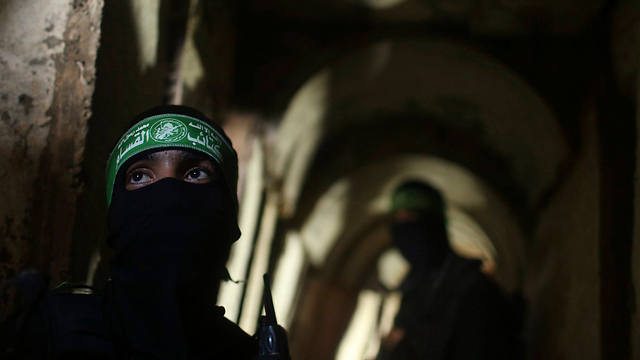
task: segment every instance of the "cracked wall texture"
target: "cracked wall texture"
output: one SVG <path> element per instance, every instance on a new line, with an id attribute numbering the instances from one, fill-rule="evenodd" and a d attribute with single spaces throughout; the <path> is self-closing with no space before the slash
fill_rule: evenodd
<path id="1" fill-rule="evenodd" d="M 31 230 L 34 193 L 33 183 L 38 173 L 40 158 L 47 141 L 51 118 L 46 113 L 53 101 L 56 73 L 55 58 L 62 56 L 64 49 L 63 35 L 71 6 L 67 0 L 55 0 L 44 2 L 2 0 L 0 4 L 0 178 L 0 203 L 4 204 L 0 210 L 0 283 L 12 277 L 22 264 L 32 263 L 28 249 L 37 246 Z"/>
<path id="2" fill-rule="evenodd" d="M 67 239 L 72 235 L 63 228 L 73 221 L 75 211 L 64 213 L 61 207 L 74 203 L 81 184 L 73 176 L 81 162 L 86 121 L 88 117 L 93 89 L 95 55 L 98 45 L 102 0 L 78 0 L 71 2 L 67 0 L 0 0 L 0 205 L 0 283 L 4 282 L 26 267 L 35 267 L 50 275 L 52 283 L 64 276 L 64 272 L 56 255 L 68 251 Z"/>

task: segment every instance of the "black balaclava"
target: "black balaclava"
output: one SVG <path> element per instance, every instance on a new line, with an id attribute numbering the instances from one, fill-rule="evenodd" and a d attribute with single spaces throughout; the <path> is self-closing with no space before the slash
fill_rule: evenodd
<path id="1" fill-rule="evenodd" d="M 207 334 L 215 335 L 214 322 L 223 315 L 223 310 L 215 306 L 219 283 L 226 273 L 224 265 L 228 257 L 230 246 L 240 235 L 237 223 L 237 200 L 222 175 L 207 184 L 195 184 L 172 178 L 166 178 L 138 189 L 129 191 L 125 189 L 125 173 L 128 166 L 147 153 L 171 149 L 167 147 L 143 152 L 127 160 L 117 172 L 109 209 L 109 232 L 108 243 L 116 252 L 111 264 L 112 276 L 112 290 L 110 294 L 123 322 L 127 346 L 132 353 L 154 354 L 160 359 L 181 359 L 190 358 L 204 351 Z M 185 114 L 206 120 L 203 115 L 185 107 L 164 106 L 138 116 L 137 120 L 156 114 Z"/>
<path id="2" fill-rule="evenodd" d="M 445 226 L 443 221 L 428 214 L 420 214 L 418 218 L 414 220 L 403 222 L 397 222 L 392 225 L 392 234 L 394 243 L 403 256 L 407 259 L 415 272 L 427 272 L 439 269 L 443 264 L 445 260 L 451 252 L 449 245 Z"/>
<path id="3" fill-rule="evenodd" d="M 449 244 L 444 216 L 444 203 L 438 191 L 423 183 L 415 181 L 410 181 L 405 183 L 396 190 L 392 200 L 392 210 L 396 212 L 402 210 L 406 210 L 417 214 L 417 218 L 407 221 L 397 221 L 393 223 L 391 228 L 394 244 L 411 265 L 414 273 L 430 272 L 440 269 L 447 258 L 452 252 Z"/>

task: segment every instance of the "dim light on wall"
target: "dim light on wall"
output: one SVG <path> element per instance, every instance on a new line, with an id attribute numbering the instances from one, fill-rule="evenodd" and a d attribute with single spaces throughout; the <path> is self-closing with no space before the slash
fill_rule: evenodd
<path id="1" fill-rule="evenodd" d="M 191 0 L 191 4 L 190 8 L 192 13 L 189 17 L 187 25 L 187 31 L 180 70 L 181 78 L 185 87 L 189 90 L 194 90 L 205 75 L 205 72 L 200 55 L 197 49 L 194 36 L 197 28 L 201 20 L 201 15 L 193 12 L 197 4 L 197 0 Z"/>
<path id="2" fill-rule="evenodd" d="M 273 279 L 273 299 L 275 309 L 279 323 L 287 329 L 290 325 L 295 308 L 294 309 L 295 300 L 298 294 L 298 286 L 306 263 L 304 250 L 302 242 L 298 233 L 291 230 L 286 236 L 284 250 L 278 262 Z"/>
<path id="3" fill-rule="evenodd" d="M 378 293 L 372 290 L 362 290 L 359 295 L 357 304 L 352 318 L 337 351 L 336 360 L 364 360 L 377 324 L 379 311 L 382 300 L 382 296 Z"/>
<path id="4" fill-rule="evenodd" d="M 379 10 L 388 9 L 396 6 L 400 4 L 405 2 L 407 0 L 364 0 L 365 3 L 371 7 Z"/>
<path id="5" fill-rule="evenodd" d="M 349 180 L 343 178 L 332 185 L 332 186 L 322 197 L 316 204 L 311 214 L 303 226 L 300 234 L 308 254 L 313 265 L 319 267 L 323 264 L 326 258 L 345 228 L 346 208 L 347 204 L 345 200 L 348 198 L 351 187 Z"/>
<path id="6" fill-rule="evenodd" d="M 380 337 L 383 338 L 387 336 L 390 332 L 393 327 L 395 318 L 400 308 L 402 296 L 401 292 L 391 292 L 386 296 L 382 305 L 380 320 L 378 331 Z"/>
<path id="7" fill-rule="evenodd" d="M 277 137 L 269 161 L 269 174 L 282 183 L 281 216 L 288 217 L 293 214 L 311 162 L 316 152 L 318 145 L 324 134 L 324 120 L 328 111 L 331 79 L 331 69 L 325 68 L 306 82 L 293 98 L 284 114 L 278 129 Z"/>
<path id="8" fill-rule="evenodd" d="M 409 272 L 411 267 L 409 263 L 396 248 L 391 248 L 381 255 L 378 261 L 377 267 L 378 273 L 378 278 L 380 282 L 386 289 L 393 290 L 398 288 L 403 280 Z"/>
<path id="9" fill-rule="evenodd" d="M 148 69 L 155 67 L 157 62 L 157 53 L 159 37 L 159 22 L 160 0 L 131 0 L 130 5 L 134 24 L 136 31 L 138 47 L 140 53 L 139 58 L 139 67 L 142 74 Z"/>
<path id="10" fill-rule="evenodd" d="M 495 269 L 497 260 L 497 250 L 489 237 L 476 221 L 472 217 L 462 210 L 454 206 L 449 206 L 447 210 L 447 227 L 450 243 L 453 250 L 462 257 L 478 259 L 482 260 L 484 269 Z"/>
<path id="11" fill-rule="evenodd" d="M 253 253 L 253 257 L 249 271 L 239 324 L 240 327 L 248 333 L 254 333 L 256 329 L 259 317 L 262 311 L 263 288 L 264 290 L 263 276 L 268 270 L 276 224 L 278 219 L 278 196 L 274 193 L 268 193 L 265 205 L 258 236 Z"/>
<path id="12" fill-rule="evenodd" d="M 232 247 L 227 266 L 229 273 L 234 280 L 247 280 L 248 266 L 252 251 L 259 218 L 264 181 L 264 154 L 261 140 L 257 139 L 254 142 L 251 158 L 248 163 L 243 196 L 239 212 L 239 226 L 242 233 L 241 237 Z M 239 320 L 241 304 L 245 285 L 244 281 L 238 284 L 230 282 L 224 282 L 221 286 L 218 299 L 218 305 L 224 306 L 226 317 L 235 322 Z"/>

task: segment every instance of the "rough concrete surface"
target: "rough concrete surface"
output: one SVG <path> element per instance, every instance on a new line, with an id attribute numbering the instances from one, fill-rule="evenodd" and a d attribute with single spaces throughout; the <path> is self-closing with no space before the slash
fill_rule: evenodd
<path id="1" fill-rule="evenodd" d="M 638 305 L 638 299 L 640 288 L 640 131 L 638 135 L 636 158 L 635 189 L 634 204 L 634 211 L 635 221 L 632 251 L 632 276 L 633 282 L 632 297 L 634 300 L 634 304 L 632 304 L 632 331 L 631 335 L 632 359 L 640 359 L 640 314 L 637 309 Z M 640 101 L 640 81 L 638 80 L 636 94 L 637 118 L 636 125 L 640 124 Z"/>
<path id="2" fill-rule="evenodd" d="M 614 12 L 611 32 L 612 52 L 612 57 L 619 87 L 622 93 L 630 98 L 634 98 L 636 93 L 636 86 L 638 74 L 638 67 L 640 63 L 640 2 L 633 0 L 619 1 Z"/>
<path id="3" fill-rule="evenodd" d="M 53 101 L 55 80 L 57 74 L 56 59 L 61 57 L 65 48 L 63 37 L 71 5 L 67 0 L 54 0 L 45 2 L 33 0 L 1 0 L 0 5 L 0 200 L 2 206 L 0 210 L 0 283 L 12 277 L 20 267 L 33 262 L 31 249 L 37 246 L 32 232 L 33 220 L 32 216 L 34 195 L 33 183 L 38 173 L 40 158 L 49 136 L 51 118 L 46 113 Z"/>
<path id="4" fill-rule="evenodd" d="M 600 358 L 600 321 L 599 236 L 599 201 L 598 148 L 595 130 L 595 124 L 592 120 L 585 129 L 584 152 L 572 173 L 551 201 L 549 207 L 541 217 L 541 221 L 534 238 L 534 246 L 525 287 L 526 292 L 533 304 L 530 320 L 531 332 L 538 337 L 531 339 L 536 359 L 595 360 Z"/>
<path id="5" fill-rule="evenodd" d="M 59 255 L 68 251 L 68 223 L 73 222 L 74 206 L 65 209 L 60 206 L 75 205 L 75 194 L 78 183 L 72 177 L 81 159 L 84 135 L 83 125 L 89 115 L 93 87 L 95 54 L 98 46 L 102 0 L 77 0 L 72 2 L 65 0 L 0 0 L 0 205 L 0 282 L 4 282 L 25 267 L 36 267 L 49 274 L 54 282 L 63 277 Z"/>
<path id="6" fill-rule="evenodd" d="M 106 229 L 107 209 L 105 191 L 106 182 L 105 165 L 113 147 L 134 115 L 161 103 L 164 77 L 166 70 L 165 62 L 166 56 L 163 22 L 159 20 L 159 25 L 156 63 L 151 68 L 151 62 L 147 62 L 141 67 L 140 57 L 146 57 L 142 53 L 145 49 L 139 49 L 139 43 L 145 39 L 150 40 L 155 39 L 155 29 L 149 29 L 142 25 L 155 22 L 144 20 L 143 12 L 154 13 L 154 1 L 146 2 L 145 6 L 136 6 L 129 0 L 110 0 L 105 2 L 102 14 L 102 27 L 96 65 L 97 76 L 91 109 L 93 113 L 88 123 L 89 128 L 85 138 L 86 145 L 83 159 L 81 177 L 84 190 L 77 200 L 71 258 L 70 281 L 77 283 L 86 282 L 100 288 L 108 279 L 108 261 L 110 253 L 106 245 Z M 96 271 L 92 274 L 91 268 L 97 266 Z M 164 13 L 168 10 L 161 7 L 160 12 Z M 143 5 L 143 0 L 136 3 Z"/>

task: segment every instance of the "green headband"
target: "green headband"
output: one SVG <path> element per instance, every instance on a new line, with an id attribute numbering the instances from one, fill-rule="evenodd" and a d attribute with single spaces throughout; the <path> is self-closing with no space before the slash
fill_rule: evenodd
<path id="1" fill-rule="evenodd" d="M 218 131 L 203 121 L 193 117 L 179 114 L 161 114 L 149 117 L 139 122 L 124 134 L 111 154 L 107 166 L 107 203 L 110 204 L 117 174 L 122 164 L 134 156 L 144 151 L 159 148 L 188 148 L 202 152 L 212 157 L 220 166 L 232 193 L 235 197 L 237 190 L 237 155 L 232 147 Z"/>
<path id="2" fill-rule="evenodd" d="M 401 210 L 407 210 L 419 212 L 425 212 L 444 218 L 444 204 L 441 197 L 426 192 L 422 189 L 416 188 L 399 188 L 394 194 L 392 198 L 391 210 L 394 212 Z"/>

